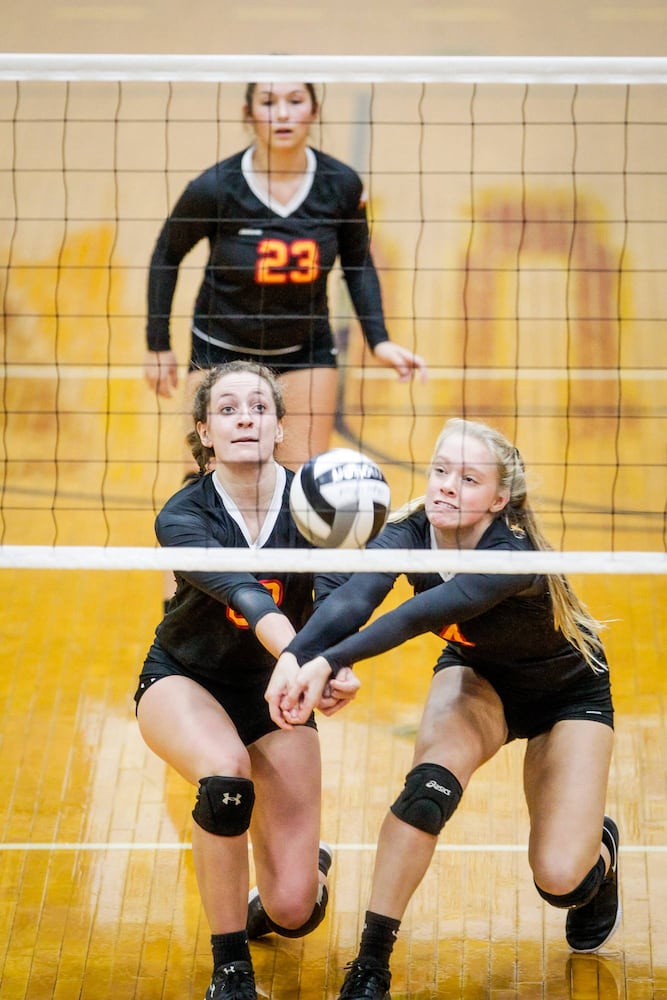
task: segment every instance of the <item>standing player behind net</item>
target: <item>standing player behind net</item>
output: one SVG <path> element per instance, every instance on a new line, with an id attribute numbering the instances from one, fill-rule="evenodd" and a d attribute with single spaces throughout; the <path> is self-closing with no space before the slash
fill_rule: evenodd
<path id="1" fill-rule="evenodd" d="M 372 256 L 362 180 L 352 168 L 309 145 L 309 132 L 320 111 L 312 83 L 273 83 L 247 85 L 242 116 L 253 132 L 252 146 L 214 165 L 188 184 L 163 226 L 149 265 L 146 376 L 149 386 L 161 396 L 171 396 L 177 385 L 177 363 L 170 341 L 170 317 L 179 268 L 184 257 L 201 240 L 209 241 L 209 257 L 194 308 L 188 382 L 190 393 L 201 377 L 201 370 L 239 357 L 267 363 L 282 376 L 289 404 L 284 440 L 277 451 L 280 461 L 293 468 L 328 448 L 336 409 L 336 351 L 328 310 L 327 279 L 338 257 L 367 344 L 380 364 L 394 368 L 403 381 L 416 370 L 424 377 L 424 359 L 390 340 L 384 319 L 379 280 Z"/>
<path id="2" fill-rule="evenodd" d="M 192 848 L 196 877 L 211 932 L 214 970 L 207 997 L 217 1000 L 255 1000 L 256 992 L 246 929 L 249 891 L 248 830 L 252 831 L 253 856 L 269 929 L 288 937 L 301 937 L 316 928 L 324 916 L 327 901 L 326 876 L 332 858 L 328 848 L 319 845 L 321 788 L 319 740 L 312 715 L 298 733 L 284 733 L 270 718 L 264 692 L 277 658 L 311 611 L 313 583 L 311 574 L 275 574 L 269 579 L 242 572 L 178 572 L 178 588 L 143 665 L 136 695 L 139 728 L 147 745 L 198 790 L 193 813 Z M 277 381 L 268 369 L 249 362 L 234 362 L 209 371 L 196 392 L 193 407 L 195 430 L 189 437 L 202 474 L 172 497 L 157 517 L 156 532 L 162 546 L 298 548 L 310 547 L 297 530 L 289 510 L 289 488 L 294 474 L 274 461 L 274 448 L 282 438 L 283 401 Z M 353 696 L 358 682 L 344 683 L 322 707 Z M 205 473 L 212 458 L 215 471 Z"/>
<path id="3" fill-rule="evenodd" d="M 450 576 L 416 573 L 409 576 L 416 595 L 354 635 L 392 588 L 397 573 L 360 573 L 350 578 L 327 597 L 279 661 L 267 692 L 274 721 L 284 726 L 303 722 L 325 687 L 343 666 L 382 653 L 419 634 L 432 631 L 448 641 L 436 664 L 416 742 L 412 769 L 381 828 L 369 905 L 357 957 L 349 967 L 339 1000 L 384 1000 L 389 996 L 391 951 L 408 902 L 428 869 L 440 832 L 457 807 L 472 774 L 510 739 L 525 738 L 524 787 L 530 820 L 529 860 L 538 893 L 553 906 L 567 909 L 566 938 L 573 951 L 595 952 L 612 936 L 620 916 L 617 881 L 618 829 L 604 811 L 613 739 L 613 714 L 608 670 L 596 623 L 562 577 L 528 576 L 509 572 Z M 369 544 L 369 549 L 471 549 L 523 551 L 548 547 L 529 506 L 524 468 L 517 449 L 488 425 L 463 420 L 448 421 L 436 444 L 424 498 Z"/>

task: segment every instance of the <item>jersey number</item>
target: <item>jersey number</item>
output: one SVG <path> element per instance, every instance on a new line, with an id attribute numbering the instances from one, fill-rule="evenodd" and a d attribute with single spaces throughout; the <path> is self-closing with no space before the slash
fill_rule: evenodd
<path id="1" fill-rule="evenodd" d="M 277 580 L 260 580 L 259 582 L 268 590 L 277 606 L 281 606 L 283 595 L 283 587 L 281 582 Z M 241 629 L 250 629 L 248 620 L 242 615 L 229 607 L 227 609 L 227 618 L 237 627 Z"/>
<path id="2" fill-rule="evenodd" d="M 255 270 L 255 281 L 260 284 L 309 283 L 315 281 L 320 274 L 319 247 L 314 241 L 307 239 L 296 240 L 289 244 L 279 239 L 264 239 L 258 245 L 258 258 Z"/>
<path id="3" fill-rule="evenodd" d="M 469 646 L 474 646 L 474 643 L 466 640 L 457 624 L 452 624 L 445 627 L 440 634 L 442 638 L 448 641 L 456 642 L 462 645 Z"/>

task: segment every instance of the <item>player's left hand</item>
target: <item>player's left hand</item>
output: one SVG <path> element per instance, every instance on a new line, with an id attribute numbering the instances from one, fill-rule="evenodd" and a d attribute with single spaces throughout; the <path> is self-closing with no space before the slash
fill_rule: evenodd
<path id="1" fill-rule="evenodd" d="M 321 698 L 316 707 L 324 715 L 331 716 L 347 705 L 354 699 L 361 686 L 361 682 L 351 667 L 344 667 L 326 684 Z"/>
<path id="2" fill-rule="evenodd" d="M 373 355 L 382 365 L 394 368 L 399 376 L 399 381 L 403 382 L 407 381 L 417 372 L 421 381 L 425 382 L 427 378 L 427 371 L 425 359 L 419 355 L 412 352 L 400 345 L 392 341 L 384 341 L 374 346 Z"/>

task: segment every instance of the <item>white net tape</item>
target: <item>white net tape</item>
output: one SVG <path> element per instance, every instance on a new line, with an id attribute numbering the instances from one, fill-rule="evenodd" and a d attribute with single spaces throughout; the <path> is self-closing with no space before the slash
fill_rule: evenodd
<path id="1" fill-rule="evenodd" d="M 76 80 L 81 81 L 130 80 L 134 81 L 245 82 L 251 78 L 259 82 L 280 78 L 305 79 L 316 82 L 499 83 L 540 83 L 663 84 L 667 82 L 667 57 L 565 57 L 379 56 L 157 55 L 37 53 L 0 53 L 0 80 Z"/>
<path id="2" fill-rule="evenodd" d="M 446 574 L 454 573 L 641 574 L 667 574 L 667 553 L 621 551 L 617 552 L 511 552 L 462 550 L 438 551 L 388 550 L 383 551 L 318 549 L 304 550 L 255 548 L 246 550 L 235 549 L 173 548 L 70 546 L 0 546 L 0 569 L 142 570 L 165 569 L 192 571 L 285 572 L 432 572 Z"/>

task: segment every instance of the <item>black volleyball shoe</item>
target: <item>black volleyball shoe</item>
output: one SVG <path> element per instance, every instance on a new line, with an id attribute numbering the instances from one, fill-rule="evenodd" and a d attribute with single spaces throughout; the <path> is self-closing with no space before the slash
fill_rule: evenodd
<path id="1" fill-rule="evenodd" d="M 244 961 L 235 961 L 219 965 L 214 971 L 210 985 L 205 996 L 205 1000 L 258 1000 L 255 983 L 253 968 L 250 962 Z"/>
<path id="2" fill-rule="evenodd" d="M 391 979 L 391 971 L 382 965 L 371 960 L 364 960 L 356 959 L 346 966 L 347 973 L 337 1000 L 390 1000 L 389 990 Z"/>
<path id="3" fill-rule="evenodd" d="M 602 833 L 602 841 L 609 851 L 611 860 L 609 869 L 595 897 L 583 906 L 569 911 L 566 920 L 566 939 L 572 951 L 582 953 L 596 952 L 600 948 L 610 939 L 617 928 L 622 914 L 618 890 L 618 851 L 620 838 L 617 824 L 609 817 L 605 816 Z"/>

